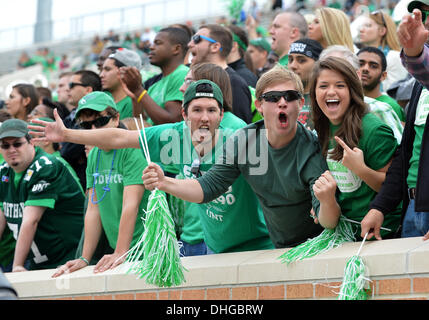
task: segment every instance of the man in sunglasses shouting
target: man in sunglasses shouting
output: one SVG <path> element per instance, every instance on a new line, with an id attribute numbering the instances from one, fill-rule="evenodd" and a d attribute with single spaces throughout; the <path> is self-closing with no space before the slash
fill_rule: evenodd
<path id="1" fill-rule="evenodd" d="M 240 130 L 225 145 L 221 161 L 218 160 L 214 166 L 200 178 L 191 180 L 177 180 L 165 177 L 159 167 L 152 163 L 143 171 L 143 179 L 147 190 L 157 188 L 190 202 L 205 203 L 213 200 L 226 191 L 241 174 L 257 196 L 261 205 L 271 240 L 277 248 L 295 246 L 320 233 L 323 229 L 314 223 L 310 215 L 312 208 L 317 216 L 322 210 L 326 214 L 334 213 L 339 215 L 339 206 L 331 201 L 328 196 L 335 197 L 336 184 L 332 177 L 326 174 L 327 165 L 321 154 L 317 138 L 301 124 L 297 122 L 299 111 L 304 102 L 302 83 L 297 75 L 281 66 L 277 66 L 261 76 L 257 84 L 255 107 L 265 118 Z M 256 154 L 265 155 L 260 163 L 254 162 Z"/>
<path id="2" fill-rule="evenodd" d="M 0 151 L 5 161 L 0 167 L 0 174 L 2 182 L 0 184 L 0 238 L 7 226 L 12 232 L 16 241 L 12 272 L 31 270 L 55 268 L 74 256 L 78 245 L 83 226 L 84 195 L 79 185 L 65 165 L 55 157 L 46 153 L 41 149 L 35 149 L 29 136 L 26 122 L 16 119 L 11 119 L 4 122 L 0 129 Z"/>

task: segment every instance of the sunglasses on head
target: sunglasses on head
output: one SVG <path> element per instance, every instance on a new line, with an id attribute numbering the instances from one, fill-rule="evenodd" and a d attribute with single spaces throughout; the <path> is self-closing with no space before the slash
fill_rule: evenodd
<path id="1" fill-rule="evenodd" d="M 380 10 L 378 10 L 373 12 L 370 14 L 375 15 L 380 14 L 380 15 L 382 19 L 383 26 L 387 28 L 386 22 L 384 18 L 383 12 Z"/>
<path id="2" fill-rule="evenodd" d="M 15 142 L 11 144 L 4 143 L 0 145 L 0 148 L 4 150 L 7 150 L 12 146 L 16 149 L 20 148 L 24 143 L 25 145 L 25 142 Z"/>
<path id="3" fill-rule="evenodd" d="M 217 41 L 209 37 L 202 35 L 197 34 L 192 37 L 193 42 L 196 44 L 200 43 L 202 40 L 206 40 L 212 43 L 217 43 Z M 222 51 L 222 47 L 221 46 L 220 51 Z"/>
<path id="4" fill-rule="evenodd" d="M 74 87 L 79 86 L 87 87 L 88 85 L 82 83 L 70 82 L 69 85 L 69 89 L 73 89 Z"/>
<path id="5" fill-rule="evenodd" d="M 265 93 L 261 95 L 261 99 L 263 99 L 268 102 L 277 102 L 283 97 L 287 102 L 291 102 L 302 98 L 301 94 L 298 91 L 294 90 L 287 90 L 285 91 L 270 91 Z"/>
<path id="6" fill-rule="evenodd" d="M 103 116 L 91 121 L 88 121 L 80 122 L 79 125 L 82 129 L 87 129 L 85 130 L 91 129 L 94 124 L 95 128 L 99 128 L 104 126 L 109 122 L 112 117 L 113 116 Z"/>

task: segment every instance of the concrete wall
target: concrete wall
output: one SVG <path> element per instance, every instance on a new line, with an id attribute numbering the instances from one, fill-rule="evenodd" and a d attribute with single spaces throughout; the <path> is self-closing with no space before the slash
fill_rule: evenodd
<path id="1" fill-rule="evenodd" d="M 186 283 L 178 287 L 168 288 L 158 288 L 146 283 L 132 274 L 126 274 L 126 266 L 122 265 L 115 269 L 101 274 L 94 274 L 92 266 L 83 269 L 71 274 L 55 279 L 50 278 L 54 270 L 32 271 L 21 273 L 6 273 L 7 278 L 17 291 L 21 299 L 63 299 L 72 300 L 125 299 L 130 300 L 139 299 L 162 300 L 221 300 L 298 299 L 336 299 L 342 280 L 346 261 L 358 251 L 360 243 L 348 243 L 336 249 L 312 258 L 297 262 L 287 266 L 279 261 L 278 257 L 286 251 L 282 249 L 246 252 L 181 258 L 186 270 Z M 365 242 L 361 254 L 368 271 L 372 293 L 369 299 L 429 299 L 429 241 L 423 242 L 421 238 L 408 238 Z"/>

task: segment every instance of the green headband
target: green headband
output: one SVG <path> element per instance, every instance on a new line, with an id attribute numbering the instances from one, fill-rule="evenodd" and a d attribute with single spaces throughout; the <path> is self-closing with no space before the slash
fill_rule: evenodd
<path id="1" fill-rule="evenodd" d="M 232 33 L 233 37 L 233 41 L 237 42 L 240 48 L 242 48 L 245 52 L 247 49 L 247 47 L 239 37 L 234 33 Z"/>

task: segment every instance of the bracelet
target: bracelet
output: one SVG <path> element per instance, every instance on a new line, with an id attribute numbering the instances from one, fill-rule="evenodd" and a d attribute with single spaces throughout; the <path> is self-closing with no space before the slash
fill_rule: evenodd
<path id="1" fill-rule="evenodd" d="M 83 261 L 88 265 L 89 265 L 89 263 L 87 259 L 82 256 L 80 256 L 79 259 Z"/>
<path id="2" fill-rule="evenodd" d="M 147 92 L 147 90 L 143 90 L 139 97 L 138 96 L 137 103 L 140 103 L 142 99 Z"/>

